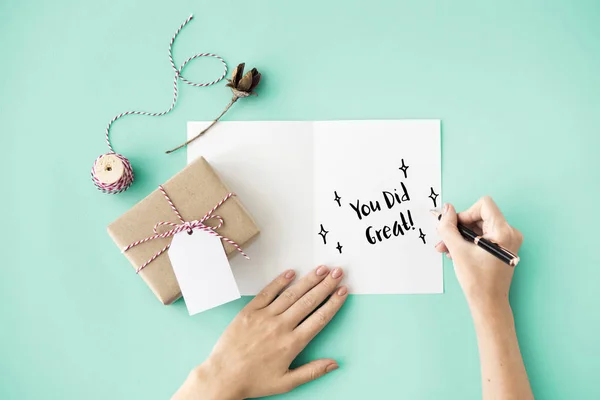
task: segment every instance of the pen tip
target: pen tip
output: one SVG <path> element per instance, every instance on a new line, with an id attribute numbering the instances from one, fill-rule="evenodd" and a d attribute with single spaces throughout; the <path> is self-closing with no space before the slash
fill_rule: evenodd
<path id="1" fill-rule="evenodd" d="M 441 214 L 441 212 L 436 209 L 432 209 L 431 208 L 430 213 L 436 217 L 439 217 Z"/>

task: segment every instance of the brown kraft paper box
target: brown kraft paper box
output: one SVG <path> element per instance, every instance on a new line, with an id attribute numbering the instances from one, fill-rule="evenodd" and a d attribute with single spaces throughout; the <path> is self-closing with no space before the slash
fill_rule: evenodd
<path id="1" fill-rule="evenodd" d="M 185 221 L 199 220 L 230 192 L 205 159 L 201 157 L 190 164 L 172 178 L 162 185 Z M 134 242 L 153 235 L 154 225 L 162 220 L 179 224 L 181 223 L 158 188 L 107 227 L 108 232 L 120 250 Z M 259 234 L 259 228 L 235 195 L 229 199 L 213 213 L 223 218 L 225 224 L 217 231 L 222 235 L 231 239 L 243 248 Z M 166 305 L 171 304 L 182 295 L 166 251 L 138 273 L 160 301 Z M 155 239 L 132 248 L 124 253 L 135 270 L 143 264 L 170 242 L 172 237 Z M 222 241 L 226 253 L 229 258 L 238 252 L 234 246 Z M 199 259 L 199 268 L 211 268 L 202 264 Z M 207 221 L 207 225 L 215 225 L 212 221 Z M 194 234 L 206 234 L 197 230 Z"/>

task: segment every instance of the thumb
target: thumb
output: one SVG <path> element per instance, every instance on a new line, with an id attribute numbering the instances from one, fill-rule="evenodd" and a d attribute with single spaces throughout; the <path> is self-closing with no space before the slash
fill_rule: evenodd
<path id="1" fill-rule="evenodd" d="M 457 227 L 457 216 L 455 208 L 450 204 L 446 203 L 443 208 L 442 215 L 437 228 L 439 234 L 451 254 L 460 246 L 464 245 L 465 241 L 460 234 Z"/>
<path id="2" fill-rule="evenodd" d="M 318 359 L 320 360 L 315 360 L 295 369 L 288 371 L 285 378 L 285 386 L 290 390 L 308 382 L 315 380 L 336 369 L 339 367 L 336 361 L 331 359 Z"/>

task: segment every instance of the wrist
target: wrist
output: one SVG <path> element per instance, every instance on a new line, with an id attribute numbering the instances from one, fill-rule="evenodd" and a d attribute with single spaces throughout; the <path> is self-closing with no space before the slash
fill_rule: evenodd
<path id="1" fill-rule="evenodd" d="M 488 322 L 512 320 L 513 318 L 512 310 L 507 298 L 501 299 L 486 299 L 481 298 L 477 299 L 472 299 L 468 301 L 469 306 L 475 324 Z"/>
<path id="2" fill-rule="evenodd" d="M 181 388 L 171 400 L 242 400 L 243 398 L 239 390 L 233 382 L 226 382 L 221 379 L 216 369 L 212 367 L 208 364 L 204 363 L 193 369 Z"/>
<path id="3" fill-rule="evenodd" d="M 478 287 L 473 290 L 466 290 L 464 291 L 466 299 L 472 314 L 476 317 L 476 314 L 481 314 L 505 312 L 511 309 L 508 298 L 508 292 L 486 289 Z"/>

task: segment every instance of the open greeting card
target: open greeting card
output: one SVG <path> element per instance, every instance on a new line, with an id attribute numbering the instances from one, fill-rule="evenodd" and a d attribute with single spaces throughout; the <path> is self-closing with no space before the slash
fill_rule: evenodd
<path id="1" fill-rule="evenodd" d="M 245 250 L 251 258 L 234 257 L 230 263 L 241 294 L 254 295 L 284 269 L 294 268 L 300 276 L 318 265 L 341 266 L 345 271 L 345 281 L 353 294 L 443 293 L 442 257 L 435 250 L 437 221 L 428 211 L 441 205 L 440 121 L 436 120 L 395 120 L 391 121 L 220 122 L 203 137 L 188 146 L 188 163 L 203 155 L 250 209 L 261 230 L 261 236 Z M 187 137 L 192 137 L 206 126 L 207 122 L 188 122 Z"/>

